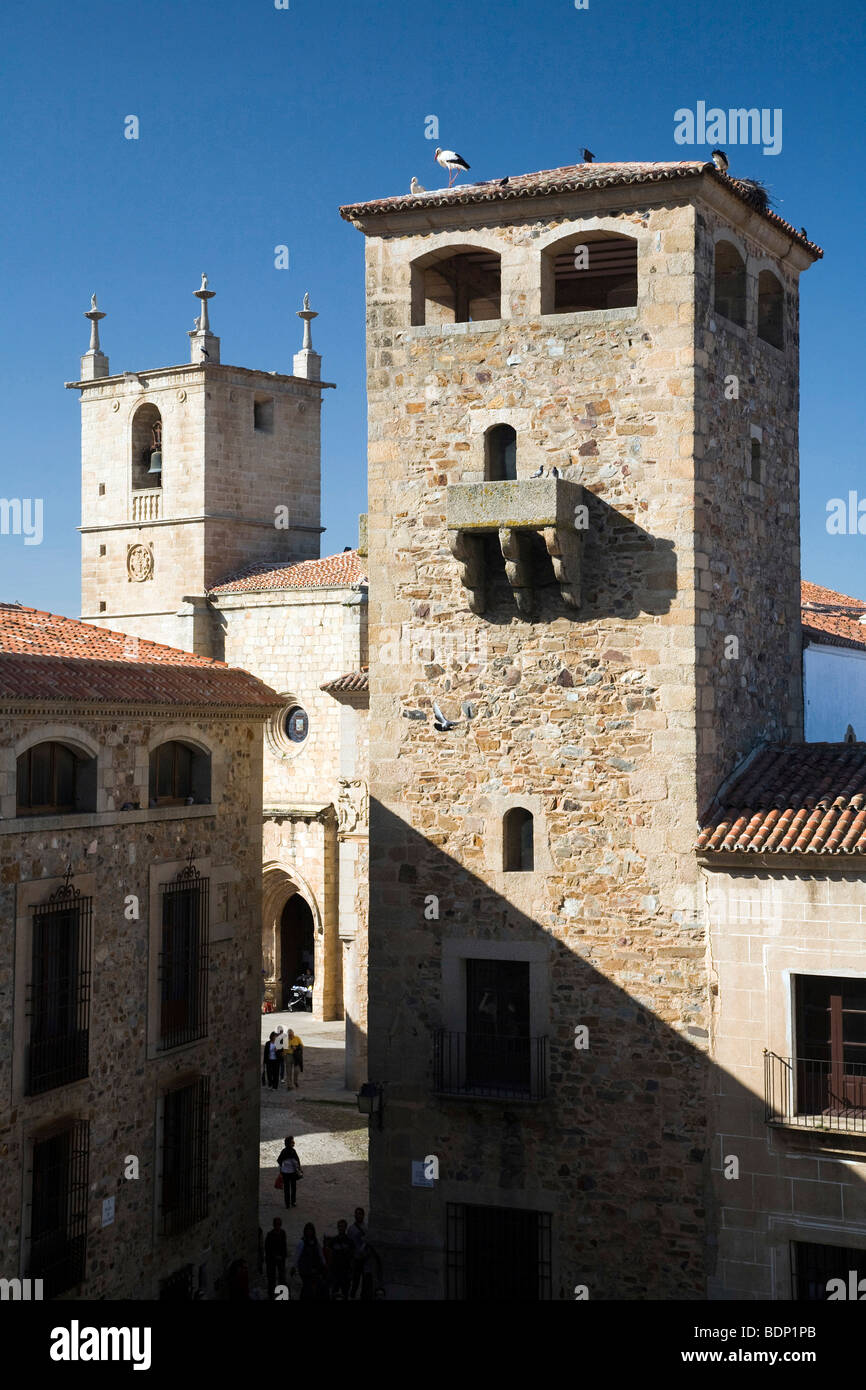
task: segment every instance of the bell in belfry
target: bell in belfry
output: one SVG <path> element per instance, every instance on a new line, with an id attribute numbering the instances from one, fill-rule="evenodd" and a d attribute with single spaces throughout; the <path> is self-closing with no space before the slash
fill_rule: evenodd
<path id="1" fill-rule="evenodd" d="M 160 475 L 162 470 L 161 435 L 161 428 L 159 424 L 155 424 L 152 430 L 152 439 L 153 441 L 148 470 L 148 475 Z"/>

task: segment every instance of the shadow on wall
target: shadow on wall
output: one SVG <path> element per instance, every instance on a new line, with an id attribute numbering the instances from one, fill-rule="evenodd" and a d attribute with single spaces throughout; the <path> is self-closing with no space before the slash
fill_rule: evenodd
<path id="1" fill-rule="evenodd" d="M 721 1183 L 728 1227 L 757 1228 L 768 1205 L 767 1176 L 777 1171 L 764 1120 L 764 1101 L 711 1062 L 699 1044 L 706 1035 L 707 990 L 703 928 L 687 922 L 659 937 L 659 918 L 641 918 L 635 895 L 593 882 L 589 866 L 535 881 L 543 922 L 519 909 L 378 803 L 371 806 L 370 1078 L 385 1085 L 384 1128 L 371 1125 L 371 1220 L 376 1244 L 386 1251 L 387 1281 L 397 1297 L 433 1299 L 573 1299 L 578 1285 L 594 1300 L 704 1300 L 717 1263 L 714 1183 L 724 1155 L 741 1153 L 739 1178 Z M 413 1186 L 412 1164 L 430 1155 L 438 1159 L 439 1179 L 432 1190 Z M 584 894 L 604 892 L 604 913 L 593 913 Z M 578 916 L 565 918 L 564 902 L 580 893 Z M 749 1123 L 732 1126 L 724 1117 L 745 1112 Z M 772 1297 L 770 1256 L 756 1255 L 766 1262 L 767 1294 Z M 719 1139 L 726 1129 L 744 1139 Z"/>
<path id="2" fill-rule="evenodd" d="M 581 565 L 581 606 L 576 611 L 563 603 L 551 561 L 540 534 L 531 533 L 533 576 L 537 607 L 536 621 L 546 623 L 562 616 L 575 623 L 585 623 L 609 616 L 628 620 L 641 614 L 662 615 L 669 612 L 677 592 L 677 564 L 673 541 L 653 535 L 585 488 L 582 498 L 588 513 L 586 529 L 582 531 L 583 543 Z M 515 616 L 515 599 L 507 580 L 498 538 L 494 533 L 486 539 L 485 558 L 488 586 L 484 622 L 495 625 L 510 624 Z"/>

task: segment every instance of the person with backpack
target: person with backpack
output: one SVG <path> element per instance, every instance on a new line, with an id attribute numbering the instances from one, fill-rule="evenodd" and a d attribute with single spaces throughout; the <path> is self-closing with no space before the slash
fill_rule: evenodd
<path id="1" fill-rule="evenodd" d="M 296 1248 L 293 1267 L 289 1274 L 297 1272 L 301 1279 L 301 1299 L 319 1299 L 327 1297 L 326 1271 L 324 1258 L 318 1241 L 313 1223 L 309 1222 L 304 1226 L 302 1238 Z"/>
<path id="2" fill-rule="evenodd" d="M 285 1208 L 296 1206 L 296 1186 L 298 1178 L 303 1177 L 300 1161 L 294 1145 L 294 1136 L 285 1136 L 284 1147 L 278 1156 L 277 1163 L 282 1180 Z"/>

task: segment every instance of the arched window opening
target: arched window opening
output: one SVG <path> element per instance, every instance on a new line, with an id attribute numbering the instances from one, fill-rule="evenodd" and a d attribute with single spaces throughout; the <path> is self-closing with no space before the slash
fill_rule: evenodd
<path id="1" fill-rule="evenodd" d="M 412 326 L 435 325 L 500 319 L 501 315 L 501 260 L 498 254 L 482 249 L 467 249 L 459 251 L 448 251 L 423 257 L 412 266 Z"/>
<path id="2" fill-rule="evenodd" d="M 96 758 L 80 754 L 61 742 L 46 741 L 33 746 L 17 758 L 17 815 L 22 816 L 61 814 L 96 811 Z"/>
<path id="3" fill-rule="evenodd" d="M 588 232 L 583 234 L 574 234 L 548 248 L 543 254 L 542 271 L 542 313 L 584 312 L 614 308 L 636 306 L 638 289 L 637 242 L 633 237 Z"/>
<path id="4" fill-rule="evenodd" d="M 741 327 L 746 327 L 746 265 L 737 248 L 728 241 L 719 241 L 715 249 L 714 292 L 714 306 L 717 313 Z"/>
<path id="5" fill-rule="evenodd" d="M 534 826 L 532 813 L 524 808 L 516 807 L 506 812 L 503 822 L 503 866 L 505 871 L 522 872 L 531 872 L 534 867 Z"/>
<path id="6" fill-rule="evenodd" d="M 517 480 L 516 462 L 516 431 L 506 423 L 491 427 L 487 432 L 485 438 L 485 481 Z"/>
<path id="7" fill-rule="evenodd" d="M 149 775 L 149 803 L 151 807 L 169 805 L 198 804 L 209 804 L 211 800 L 211 760 L 209 755 L 189 744 L 179 741 L 170 741 L 160 745 L 151 753 Z"/>
<path id="8" fill-rule="evenodd" d="M 770 271 L 761 271 L 758 280 L 758 337 L 781 351 L 784 347 L 784 290 L 777 277 Z"/>
<path id="9" fill-rule="evenodd" d="M 154 404 L 144 404 L 135 414 L 132 426 L 132 487 L 134 491 L 162 487 L 162 425 L 160 413 Z"/>

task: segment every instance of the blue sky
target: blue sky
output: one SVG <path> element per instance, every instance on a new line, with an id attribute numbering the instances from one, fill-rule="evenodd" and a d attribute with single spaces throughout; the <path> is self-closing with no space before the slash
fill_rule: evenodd
<path id="1" fill-rule="evenodd" d="M 426 115 L 439 117 L 442 144 L 459 149 L 480 179 L 576 162 L 584 144 L 600 159 L 675 159 L 709 154 L 674 144 L 674 111 L 697 104 L 783 109 L 782 153 L 729 145 L 733 173 L 766 181 L 782 215 L 823 245 L 827 257 L 801 279 L 801 437 L 803 576 L 866 597 L 866 536 L 828 536 L 826 503 L 859 488 L 865 499 L 862 314 L 864 18 L 861 6 L 826 7 L 776 1 L 711 8 L 694 4 L 595 0 L 578 12 L 572 0 L 439 0 L 425 5 L 399 0 L 291 0 L 287 11 L 268 0 L 82 0 L 74 5 L 5 0 L 0 19 L 0 154 L 5 180 L 0 236 L 4 431 L 0 495 L 45 498 L 44 541 L 27 547 L 20 536 L 0 536 L 0 596 L 74 615 L 79 603 L 79 405 L 62 382 L 76 378 L 89 327 L 81 315 L 94 289 L 108 315 L 101 332 L 114 372 L 185 362 L 201 270 L 218 293 L 210 308 L 225 362 L 286 372 L 301 339 L 296 311 L 307 288 L 320 315 L 313 327 L 326 378 L 339 386 L 324 399 L 324 554 L 354 543 L 365 494 L 363 238 L 337 216 L 340 203 L 405 192 L 413 172 L 429 188 L 443 181 L 424 133 Z M 278 243 L 290 248 L 290 270 L 273 268 Z M 124 139 L 124 117 L 140 119 L 140 139 Z"/>

